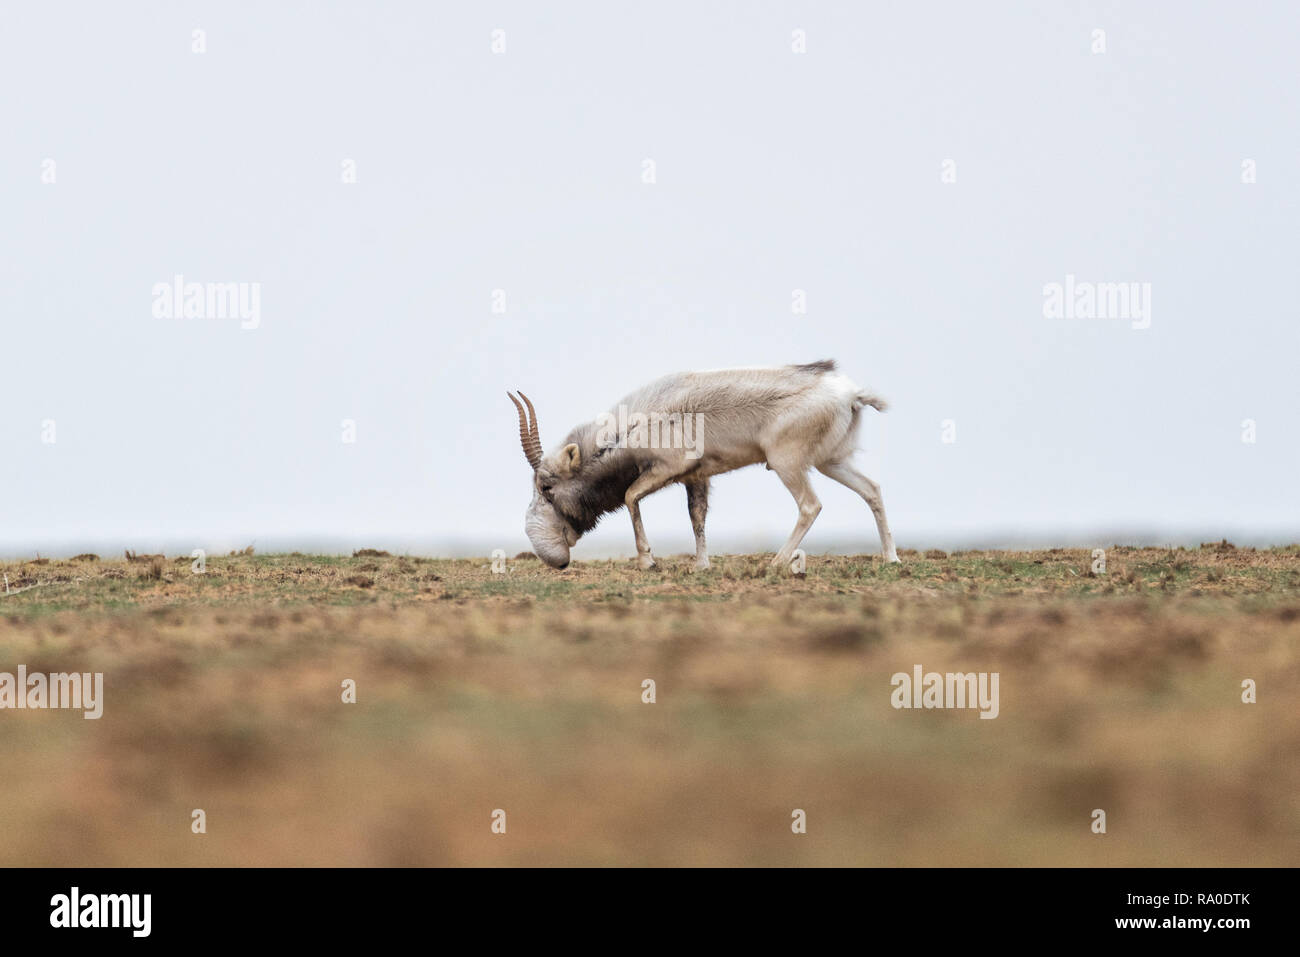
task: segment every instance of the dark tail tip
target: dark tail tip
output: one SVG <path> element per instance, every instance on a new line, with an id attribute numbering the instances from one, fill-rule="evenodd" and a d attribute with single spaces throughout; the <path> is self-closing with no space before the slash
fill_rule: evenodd
<path id="1" fill-rule="evenodd" d="M 836 370 L 836 364 L 834 360 L 830 359 L 823 359 L 815 362 L 795 365 L 794 368 L 805 372 L 817 374 L 829 373 Z"/>

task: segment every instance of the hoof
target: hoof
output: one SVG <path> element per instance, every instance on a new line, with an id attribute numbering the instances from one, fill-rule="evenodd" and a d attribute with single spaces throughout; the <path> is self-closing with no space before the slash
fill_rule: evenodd
<path id="1" fill-rule="evenodd" d="M 638 557 L 638 565 L 641 570 L 652 570 L 657 567 L 656 563 L 651 555 L 647 553 L 647 554 Z"/>

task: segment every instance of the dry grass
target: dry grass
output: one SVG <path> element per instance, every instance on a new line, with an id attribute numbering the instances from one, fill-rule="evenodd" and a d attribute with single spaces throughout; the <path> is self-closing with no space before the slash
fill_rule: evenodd
<path id="1" fill-rule="evenodd" d="M 577 563 L 561 574 L 524 559 L 493 576 L 489 561 L 434 561 L 363 551 L 349 558 L 294 555 L 215 557 L 195 576 L 188 558 L 144 565 L 94 559 L 0 564 L 16 593 L 0 599 L 0 671 L 104 671 L 105 717 L 88 722 L 77 712 L 1 711 L 0 865 L 391 864 L 1174 864 L 1300 864 L 1300 649 L 1300 549 L 1261 551 L 1210 546 L 1199 550 L 1109 549 L 1106 576 L 1090 576 L 1091 554 L 1080 550 L 912 555 L 901 570 L 870 558 L 811 558 L 803 580 L 766 571 L 764 555 L 723 557 L 697 576 L 684 556 L 647 575 L 626 562 Z M 1001 717 L 980 721 L 974 712 L 893 710 L 889 677 L 918 663 L 927 669 L 1000 672 Z M 1240 704 L 1242 678 L 1258 682 L 1259 704 Z M 1107 810 L 1108 834 L 1090 833 L 1091 810 Z M 207 811 L 208 834 L 190 833 L 191 809 Z M 807 811 L 808 834 L 790 833 L 791 809 Z M 508 834 L 490 834 L 490 813 L 507 810 Z M 343 679 L 357 681 L 357 704 L 340 702 Z M 656 680 L 657 703 L 641 703 L 644 678 Z"/>

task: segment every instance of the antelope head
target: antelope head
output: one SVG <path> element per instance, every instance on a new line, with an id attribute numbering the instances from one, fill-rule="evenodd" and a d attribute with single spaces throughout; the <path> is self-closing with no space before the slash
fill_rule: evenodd
<path id="1" fill-rule="evenodd" d="M 523 406 L 514 395 L 507 393 L 518 411 L 520 438 L 526 459 L 533 470 L 533 496 L 525 516 L 525 531 L 538 557 L 552 568 L 563 569 L 569 564 L 571 547 L 577 543 L 579 534 L 556 506 L 557 500 L 563 503 L 566 493 L 573 492 L 571 480 L 577 473 L 581 463 L 580 448 L 575 444 L 566 445 L 557 455 L 547 460 L 543 455 L 538 430 L 537 415 L 530 400 L 520 391 Z"/>

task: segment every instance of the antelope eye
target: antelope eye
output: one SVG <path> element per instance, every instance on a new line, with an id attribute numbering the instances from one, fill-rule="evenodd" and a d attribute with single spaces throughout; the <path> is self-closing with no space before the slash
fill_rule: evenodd
<path id="1" fill-rule="evenodd" d="M 554 486 L 551 484 L 543 484 L 541 487 L 541 491 L 543 495 L 548 496 L 550 495 L 552 491 Z"/>

